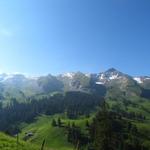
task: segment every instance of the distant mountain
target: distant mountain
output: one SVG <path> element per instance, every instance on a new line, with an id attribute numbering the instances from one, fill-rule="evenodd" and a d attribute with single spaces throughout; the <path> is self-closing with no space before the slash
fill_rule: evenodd
<path id="1" fill-rule="evenodd" d="M 113 68 L 108 69 L 107 71 L 103 72 L 98 75 L 98 81 L 103 84 L 107 84 L 109 82 L 113 80 L 120 79 L 123 77 L 127 76 L 126 75 L 119 71 Z"/>
<path id="2" fill-rule="evenodd" d="M 25 96 L 30 96 L 39 92 L 41 92 L 41 89 L 37 82 L 37 79 L 39 78 L 27 77 L 25 75 L 19 74 L 1 74 L 0 77 L 0 91 L 1 99 L 6 98 L 4 99 L 11 97 L 16 97 L 20 99 L 21 99 Z"/>
<path id="3" fill-rule="evenodd" d="M 150 77 L 146 76 L 137 77 L 133 77 L 129 75 L 123 73 L 119 71 L 114 68 L 111 68 L 107 70 L 107 71 L 95 74 L 91 73 L 87 74 L 80 72 L 73 72 L 61 74 L 57 76 L 50 75 L 38 77 L 30 77 L 20 74 L 0 74 L 0 99 L 2 99 L 10 97 L 16 97 L 21 98 L 24 96 L 31 96 L 36 94 L 45 93 L 59 92 L 68 91 L 77 91 L 90 92 L 94 92 L 103 96 L 107 93 L 113 90 L 113 94 L 116 93 L 120 92 L 127 96 L 143 95 L 142 94 L 143 91 L 148 90 L 147 92 L 149 93 L 150 87 Z"/>

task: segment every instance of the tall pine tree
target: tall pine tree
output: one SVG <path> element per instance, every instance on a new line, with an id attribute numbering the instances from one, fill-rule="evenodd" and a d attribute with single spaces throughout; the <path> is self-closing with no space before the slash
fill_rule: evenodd
<path id="1" fill-rule="evenodd" d="M 108 111 L 108 105 L 104 102 L 106 101 L 104 101 L 100 108 L 100 109 L 93 121 L 92 125 L 91 126 L 91 135 L 93 142 L 93 146 L 95 150 L 114 150 L 113 146 L 114 144 L 113 139 L 113 135 L 111 119 Z"/>

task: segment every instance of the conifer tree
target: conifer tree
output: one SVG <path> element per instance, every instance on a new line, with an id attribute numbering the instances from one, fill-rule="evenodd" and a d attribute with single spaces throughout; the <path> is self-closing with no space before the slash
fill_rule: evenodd
<path id="1" fill-rule="evenodd" d="M 57 126 L 55 119 L 53 119 L 52 122 L 52 126 L 55 127 Z"/>
<path id="2" fill-rule="evenodd" d="M 62 122 L 60 118 L 58 118 L 57 123 L 58 123 L 58 127 L 61 127 L 62 123 Z"/>
<path id="3" fill-rule="evenodd" d="M 86 124 L 85 124 L 88 129 L 90 125 L 89 126 L 89 122 L 90 121 L 86 120 Z"/>
<path id="4" fill-rule="evenodd" d="M 100 109 L 96 116 L 96 118 L 95 118 L 91 127 L 93 128 L 92 130 L 92 134 L 94 146 L 95 150 L 114 150 L 113 145 L 113 134 L 112 130 L 111 119 L 109 115 L 108 109 L 108 105 L 107 105 L 104 100 L 103 104 L 102 104 Z"/>

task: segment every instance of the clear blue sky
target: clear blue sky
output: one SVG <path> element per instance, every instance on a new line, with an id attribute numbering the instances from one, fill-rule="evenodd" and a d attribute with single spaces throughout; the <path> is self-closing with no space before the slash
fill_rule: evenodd
<path id="1" fill-rule="evenodd" d="M 21 72 L 31 74 L 46 74 L 48 73 L 57 74 L 70 71 L 95 72 L 103 71 L 111 67 L 116 68 L 126 73 L 133 75 L 150 75 L 150 0 L 0 0 L 0 72 Z"/>

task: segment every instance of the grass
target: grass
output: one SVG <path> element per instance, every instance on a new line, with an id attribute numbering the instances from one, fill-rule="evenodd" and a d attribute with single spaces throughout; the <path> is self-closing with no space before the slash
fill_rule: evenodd
<path id="1" fill-rule="evenodd" d="M 36 121 L 36 122 L 30 124 L 25 126 L 22 131 L 21 135 L 22 139 L 24 137 L 26 132 L 32 132 L 33 134 L 33 136 L 27 141 L 29 141 L 35 144 L 40 145 L 41 145 L 43 140 L 45 139 L 46 141 L 45 145 L 47 148 L 51 148 L 53 150 L 73 150 L 73 146 L 69 143 L 67 141 L 67 137 L 64 128 L 53 127 L 51 126 L 51 122 L 53 117 L 49 116 L 41 115 L 43 116 L 38 117 Z M 57 117 L 56 115 L 55 118 Z"/>
<path id="2" fill-rule="evenodd" d="M 74 122 L 76 125 L 81 127 L 82 131 L 86 131 L 85 128 L 85 124 L 87 120 L 90 120 L 91 120 L 92 116 L 90 119 L 88 118 L 82 117 L 78 119 L 72 120 L 69 119 L 64 116 L 66 115 L 59 115 L 49 116 L 43 115 L 38 117 L 34 123 L 28 124 L 24 124 L 22 129 L 22 133 L 20 135 L 22 139 L 24 138 L 25 134 L 25 133 L 32 132 L 33 134 L 33 135 L 28 141 L 38 145 L 41 145 L 43 140 L 45 139 L 46 141 L 45 145 L 48 150 L 50 149 L 53 150 L 73 150 L 74 148 L 72 144 L 68 143 L 67 139 L 66 130 L 62 127 L 53 127 L 51 124 L 53 118 L 55 118 L 57 120 L 58 117 L 60 117 L 64 125 L 67 125 L 69 121 L 71 125 Z"/>
<path id="3" fill-rule="evenodd" d="M 17 145 L 17 139 L 15 138 L 13 138 L 2 133 L 0 133 L 0 150 L 39 150 L 39 147 L 31 144 L 30 142 L 30 144 L 26 142 L 20 141 L 19 139 L 18 146 Z"/>

